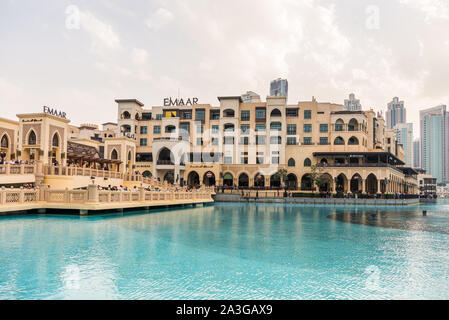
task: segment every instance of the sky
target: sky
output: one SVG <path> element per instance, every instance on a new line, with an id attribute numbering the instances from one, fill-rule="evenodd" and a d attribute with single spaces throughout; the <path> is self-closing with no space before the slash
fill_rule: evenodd
<path id="1" fill-rule="evenodd" d="M 144 103 L 146 108 L 162 105 L 165 97 L 198 97 L 200 103 L 218 104 L 217 96 L 239 95 L 249 90 L 259 93 L 264 101 L 269 92 L 269 81 L 279 77 L 289 79 L 289 104 L 311 100 L 313 95 L 320 102 L 342 103 L 353 92 L 361 101 L 363 108 L 385 112 L 387 104 L 396 95 L 406 103 L 408 122 L 415 123 L 415 137 L 419 131 L 419 110 L 443 104 L 449 105 L 449 1 L 445 0 L 217 0 L 129 0 L 125 1 L 91 0 L 0 0 L 0 117 L 16 119 L 15 115 L 21 113 L 40 112 L 43 105 L 65 111 L 73 124 L 90 123 L 100 124 L 118 119 L 115 99 L 135 98 Z"/>

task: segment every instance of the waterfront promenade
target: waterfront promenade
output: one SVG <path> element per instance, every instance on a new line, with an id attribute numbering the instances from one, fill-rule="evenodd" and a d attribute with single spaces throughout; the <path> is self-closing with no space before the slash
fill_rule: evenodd
<path id="1" fill-rule="evenodd" d="M 213 202 L 211 196 L 213 192 L 209 189 L 201 189 L 188 191 L 184 190 L 177 191 L 173 190 L 163 191 L 148 191 L 143 188 L 133 191 L 121 191 L 99 190 L 98 185 L 89 185 L 87 190 L 64 190 L 50 189 L 45 187 L 33 189 L 8 189 L 4 188 L 0 189 L 0 215 L 5 214 L 12 214 L 20 212 L 35 211 L 41 213 L 45 213 L 49 210 L 58 210 L 59 213 L 69 212 L 73 212 L 85 215 L 95 212 L 132 209 L 149 209 L 157 207 L 166 207 L 184 205 L 190 205 L 203 204 Z"/>
<path id="2" fill-rule="evenodd" d="M 43 213 L 53 210 L 60 213 L 74 213 L 85 215 L 95 212 L 134 209 L 138 210 L 159 207 L 202 204 L 212 202 L 213 188 L 189 189 L 144 177 L 139 174 L 133 174 L 79 167 L 43 165 L 40 161 L 32 164 L 10 164 L 0 165 L 0 185 L 9 184 L 10 188 L 0 187 L 0 215 L 35 211 Z M 30 189 L 18 187 L 20 185 L 33 185 L 36 187 Z"/>

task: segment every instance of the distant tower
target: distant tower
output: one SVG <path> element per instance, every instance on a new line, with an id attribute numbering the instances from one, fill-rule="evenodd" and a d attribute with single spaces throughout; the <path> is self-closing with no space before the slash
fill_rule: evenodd
<path id="1" fill-rule="evenodd" d="M 345 99 L 344 104 L 347 110 L 350 111 L 361 111 L 362 109 L 362 107 L 360 103 L 360 100 L 355 98 L 355 94 L 352 93 L 349 95 L 349 99 Z"/>
<path id="2" fill-rule="evenodd" d="M 414 151 L 413 138 L 413 123 L 399 123 L 394 126 L 395 135 L 397 140 L 399 144 L 402 144 L 405 155 L 405 165 L 408 167 L 414 167 L 414 154 L 413 149 Z"/>
<path id="3" fill-rule="evenodd" d="M 404 101 L 399 101 L 399 97 L 394 97 L 392 101 L 388 103 L 386 115 L 386 119 L 387 127 L 388 129 L 392 129 L 396 124 L 401 123 L 406 123 L 406 110 L 404 106 Z"/>
<path id="4" fill-rule="evenodd" d="M 426 170 L 426 173 L 432 175 L 440 183 L 449 181 L 448 177 L 449 167 L 449 141 L 448 137 L 449 123 L 449 117 L 446 109 L 446 105 L 441 105 L 436 107 L 423 110 L 420 111 L 421 137 L 421 155 L 420 159 L 421 167 Z"/>
<path id="5" fill-rule="evenodd" d="M 420 139 L 416 139 L 413 143 L 414 162 L 413 167 L 416 168 L 421 168 L 421 144 Z"/>
<path id="6" fill-rule="evenodd" d="M 259 102 L 261 102 L 260 95 L 252 91 L 247 91 L 246 93 L 242 94 L 241 98 L 244 103 Z"/>
<path id="7" fill-rule="evenodd" d="M 288 83 L 287 79 L 283 79 L 279 78 L 270 82 L 270 96 L 283 96 L 288 97 Z"/>

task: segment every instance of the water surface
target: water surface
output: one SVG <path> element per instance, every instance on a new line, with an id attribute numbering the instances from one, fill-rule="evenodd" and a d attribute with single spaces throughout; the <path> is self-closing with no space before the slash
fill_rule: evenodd
<path id="1" fill-rule="evenodd" d="M 445 204 L 405 207 L 341 207 L 226 203 L 203 207 L 130 214 L 87 217 L 59 216 L 38 216 L 0 217 L 0 299 L 378 299 L 449 299 L 449 233 L 449 206 Z M 428 209 L 427 217 L 422 216 L 422 209 Z"/>

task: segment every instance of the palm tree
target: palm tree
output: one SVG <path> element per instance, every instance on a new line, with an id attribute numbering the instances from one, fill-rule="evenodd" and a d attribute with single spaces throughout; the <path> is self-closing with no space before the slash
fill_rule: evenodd
<path id="1" fill-rule="evenodd" d="M 275 174 L 275 177 L 278 177 L 280 179 L 281 183 L 281 187 L 285 189 L 285 185 L 287 180 L 287 176 L 288 174 L 287 170 L 283 169 L 279 169 Z"/>

